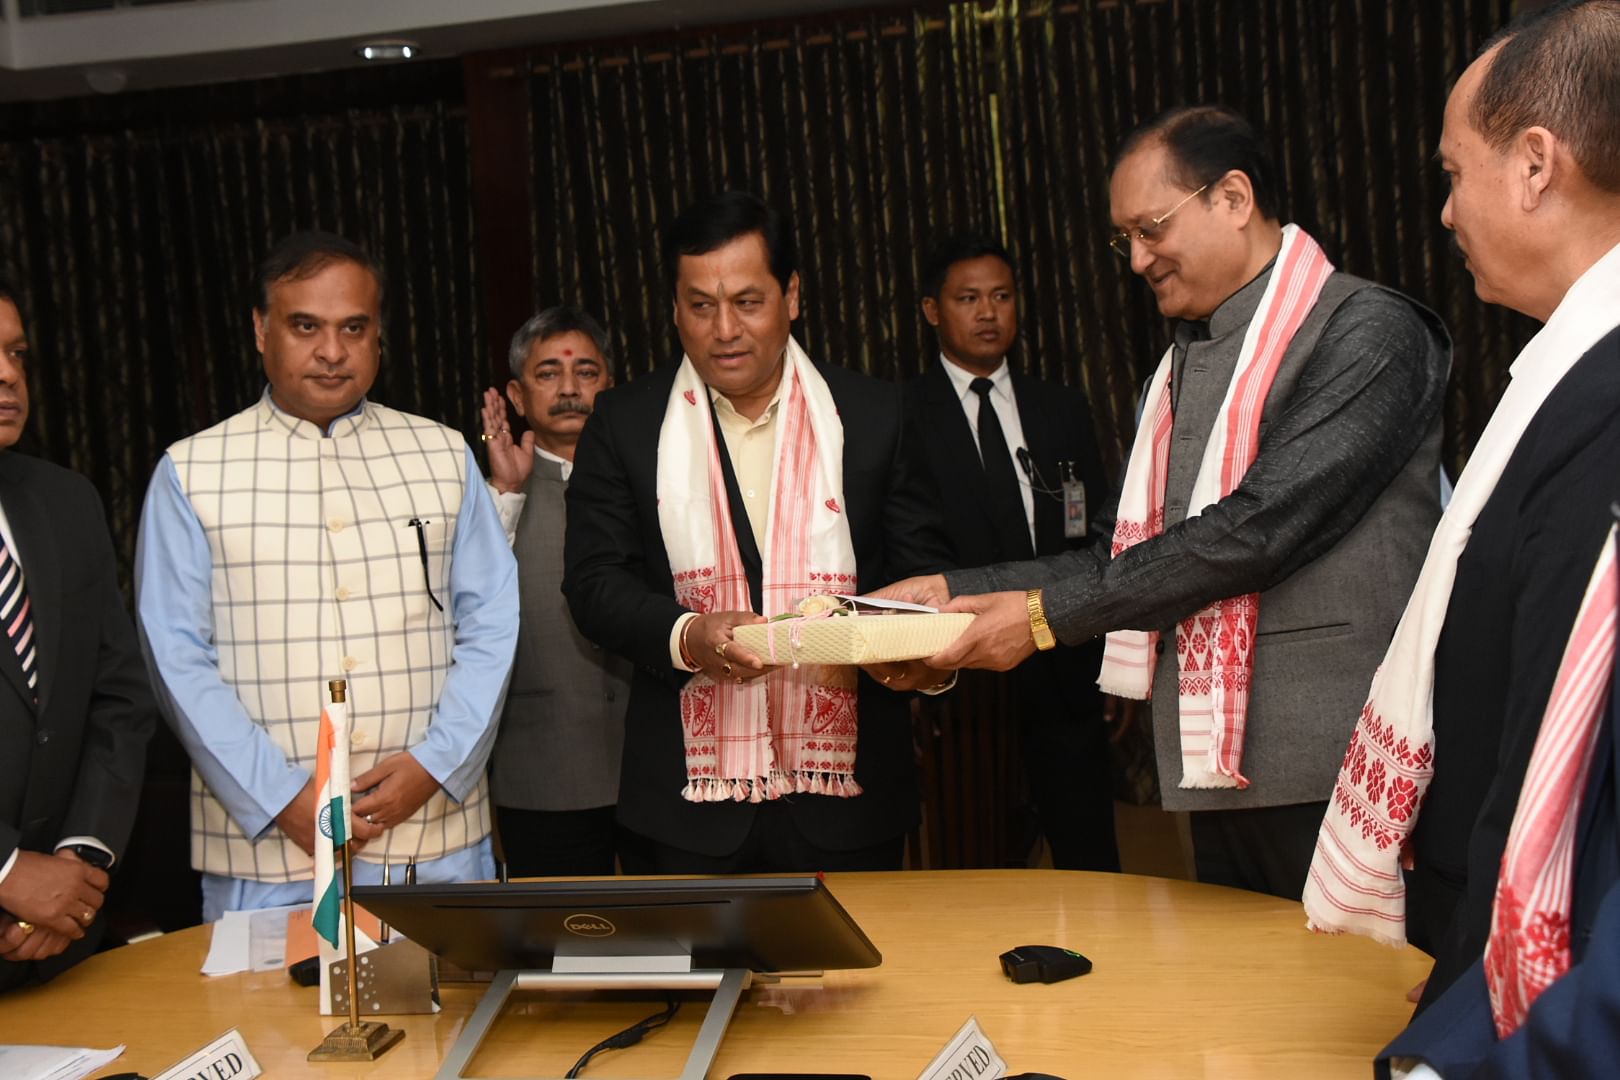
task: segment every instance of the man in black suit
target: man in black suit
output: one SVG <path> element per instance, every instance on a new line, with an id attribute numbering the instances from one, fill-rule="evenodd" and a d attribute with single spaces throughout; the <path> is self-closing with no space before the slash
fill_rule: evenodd
<path id="1" fill-rule="evenodd" d="M 954 496 L 940 501 L 958 567 L 969 568 L 1054 554 L 1088 544 L 1086 510 L 1104 504 L 1108 491 L 1084 392 L 1012 370 L 1007 358 L 1017 336 L 1017 297 L 1011 258 L 1001 245 L 982 237 L 956 234 L 938 244 L 923 267 L 921 311 L 937 333 L 941 360 L 905 386 L 908 421 L 939 491 Z M 1015 716 L 979 718 L 1018 723 L 1029 792 L 1057 869 L 1119 870 L 1108 769 L 1108 742 L 1096 680 L 1102 652 L 1101 640 L 1033 655 L 1009 675 L 987 673 L 970 677 L 1006 682 Z"/>
<path id="2" fill-rule="evenodd" d="M 51 977 L 94 952 L 103 928 L 96 920 L 109 882 L 107 871 L 122 851 L 131 831 L 154 712 L 132 628 L 119 593 L 114 558 L 98 494 L 82 476 L 11 451 L 27 422 L 26 339 L 14 290 L 0 281 L 0 452 L 0 565 L 0 770 L 0 990 Z"/>
<path id="3" fill-rule="evenodd" d="M 1513 364 L 1513 380 L 1461 479 L 1448 520 L 1494 460 L 1500 473 L 1477 512 L 1460 555 L 1433 661 L 1434 773 L 1410 840 L 1414 866 L 1406 875 L 1409 939 L 1437 958 L 1421 1007 L 1428 1008 L 1481 955 L 1489 930 L 1498 868 L 1565 643 L 1620 488 L 1620 115 L 1614 57 L 1620 50 L 1620 3 L 1605 1 L 1552 6 L 1527 16 L 1491 43 L 1458 81 L 1448 101 L 1439 157 L 1452 186 L 1441 220 L 1453 230 L 1481 299 L 1517 310 L 1547 324 Z M 1523 434 L 1494 455 L 1486 440 L 1515 423 Z"/>
<path id="4" fill-rule="evenodd" d="M 860 675 L 849 668 L 772 668 L 734 641 L 733 628 L 785 610 L 809 592 L 863 592 L 949 558 L 947 545 L 905 445 L 899 391 L 842 368 L 810 362 L 789 333 L 799 309 L 799 283 L 787 220 L 753 196 L 727 193 L 699 201 L 671 223 L 664 254 L 684 361 L 602 394 L 581 436 L 569 489 L 563 591 L 584 636 L 634 662 L 617 817 L 635 840 L 626 871 L 709 873 L 899 868 L 906 833 L 918 818 L 918 796 L 905 699 L 892 690 L 941 687 L 947 676 L 918 665 L 888 665 Z"/>

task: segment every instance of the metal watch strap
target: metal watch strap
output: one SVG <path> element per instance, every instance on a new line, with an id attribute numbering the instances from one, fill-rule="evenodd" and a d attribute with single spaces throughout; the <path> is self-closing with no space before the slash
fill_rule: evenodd
<path id="1" fill-rule="evenodd" d="M 1056 640 L 1045 615 L 1041 589 L 1030 589 L 1026 595 L 1026 604 L 1029 617 L 1031 637 L 1037 649 L 1043 651 L 1055 648 Z"/>

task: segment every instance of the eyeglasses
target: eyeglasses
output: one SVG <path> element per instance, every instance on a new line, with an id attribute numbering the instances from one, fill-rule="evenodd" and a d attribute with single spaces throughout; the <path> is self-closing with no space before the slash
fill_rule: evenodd
<path id="1" fill-rule="evenodd" d="M 1207 184 L 1190 193 L 1167 212 L 1146 224 L 1135 228 L 1118 231 L 1110 237 L 1109 243 L 1113 250 L 1123 258 L 1129 260 L 1131 256 L 1131 246 L 1133 241 L 1149 245 L 1156 243 L 1159 238 L 1159 233 L 1165 223 L 1188 202 L 1199 195 L 1211 185 Z"/>

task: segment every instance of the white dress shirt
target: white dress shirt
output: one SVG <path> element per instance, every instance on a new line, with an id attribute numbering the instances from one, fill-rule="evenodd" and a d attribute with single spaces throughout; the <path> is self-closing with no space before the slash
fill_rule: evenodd
<path id="1" fill-rule="evenodd" d="M 1004 358 L 989 377 L 994 386 L 989 396 L 1007 442 L 1018 481 L 1033 550 L 1035 546 L 1035 506 L 1031 478 L 1019 458 L 1019 451 L 1027 448 L 1007 363 Z M 942 367 L 958 395 L 977 447 L 980 397 L 970 386 L 977 376 L 941 353 Z"/>

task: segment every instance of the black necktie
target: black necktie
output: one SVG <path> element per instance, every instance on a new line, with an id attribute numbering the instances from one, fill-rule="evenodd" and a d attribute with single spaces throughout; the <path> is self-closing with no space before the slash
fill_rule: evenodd
<path id="1" fill-rule="evenodd" d="M 980 396 L 977 426 L 979 446 L 991 508 L 1003 549 L 1002 554 L 1006 559 L 1032 558 L 1033 554 L 1027 519 L 1017 477 L 1009 447 L 990 396 L 995 384 L 990 379 L 978 377 L 971 382 L 971 389 Z"/>

